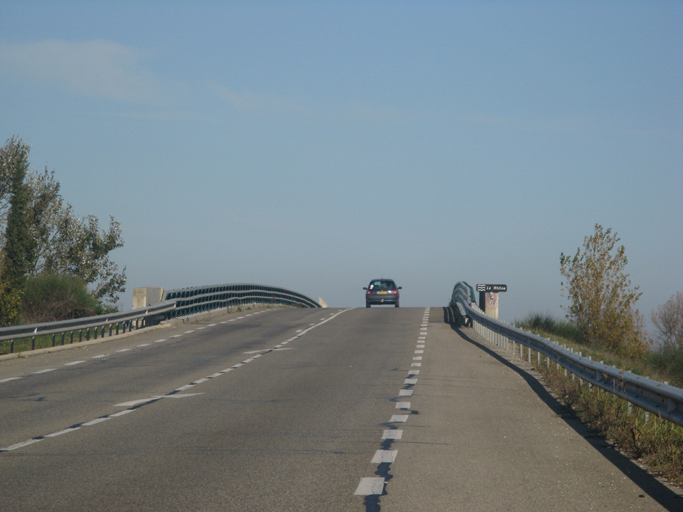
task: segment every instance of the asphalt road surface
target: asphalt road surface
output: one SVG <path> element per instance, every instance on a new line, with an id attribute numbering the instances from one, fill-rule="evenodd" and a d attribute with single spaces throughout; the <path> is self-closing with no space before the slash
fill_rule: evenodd
<path id="1" fill-rule="evenodd" d="M 683 498 L 586 430 L 540 385 L 529 368 L 509 362 L 512 356 L 495 350 L 472 330 L 451 326 L 444 308 L 393 308 L 255 310 L 182 326 L 142 331 L 138 335 L 71 350 L 0 362 L 0 512 L 32 511 L 260 511 L 568 511 L 683 510 Z"/>

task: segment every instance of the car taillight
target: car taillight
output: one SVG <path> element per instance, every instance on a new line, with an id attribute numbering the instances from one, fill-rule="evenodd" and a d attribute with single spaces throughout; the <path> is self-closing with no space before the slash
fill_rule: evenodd
<path id="1" fill-rule="evenodd" d="M 399 293 L 398 292 L 397 290 L 393 290 L 392 293 L 393 294 L 395 295 Z"/>
<path id="2" fill-rule="evenodd" d="M 367 292 L 367 295 L 371 295 L 371 291 L 369 289 Z"/>

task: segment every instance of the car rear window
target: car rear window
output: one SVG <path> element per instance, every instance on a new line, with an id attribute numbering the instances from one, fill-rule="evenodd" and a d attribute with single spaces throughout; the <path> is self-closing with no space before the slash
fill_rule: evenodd
<path id="1" fill-rule="evenodd" d="M 372 289 L 392 289 L 396 288 L 395 282 L 391 281 L 381 280 L 371 281 L 369 288 Z"/>

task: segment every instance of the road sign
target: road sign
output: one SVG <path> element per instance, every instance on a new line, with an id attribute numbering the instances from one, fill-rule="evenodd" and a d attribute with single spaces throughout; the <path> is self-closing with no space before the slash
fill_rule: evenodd
<path id="1" fill-rule="evenodd" d="M 476 288 L 478 292 L 507 292 L 507 284 L 476 284 Z"/>

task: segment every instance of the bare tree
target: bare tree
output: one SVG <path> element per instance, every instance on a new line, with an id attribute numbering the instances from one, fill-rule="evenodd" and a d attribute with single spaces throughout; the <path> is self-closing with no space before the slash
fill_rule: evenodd
<path id="1" fill-rule="evenodd" d="M 660 343 L 663 348 L 672 349 L 683 350 L 683 293 L 677 292 L 665 303 L 659 306 L 656 311 L 652 312 L 651 318 L 656 330 L 656 338 Z"/>

